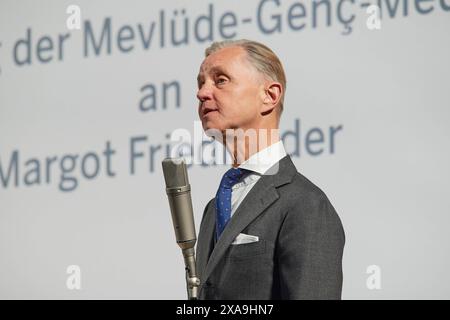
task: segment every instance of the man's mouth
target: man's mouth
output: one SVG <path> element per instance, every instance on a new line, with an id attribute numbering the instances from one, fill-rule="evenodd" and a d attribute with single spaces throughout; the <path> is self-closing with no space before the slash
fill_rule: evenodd
<path id="1" fill-rule="evenodd" d="M 206 116 L 208 113 L 213 112 L 218 110 L 216 109 L 205 109 L 203 112 L 203 116 Z"/>

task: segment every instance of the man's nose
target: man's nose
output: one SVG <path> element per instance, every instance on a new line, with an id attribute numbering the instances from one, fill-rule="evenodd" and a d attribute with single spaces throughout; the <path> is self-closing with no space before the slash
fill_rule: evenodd
<path id="1" fill-rule="evenodd" d="M 204 84 L 203 84 L 199 90 L 198 89 L 197 96 L 198 100 L 201 102 L 212 99 L 212 91 L 210 87 L 208 85 Z"/>

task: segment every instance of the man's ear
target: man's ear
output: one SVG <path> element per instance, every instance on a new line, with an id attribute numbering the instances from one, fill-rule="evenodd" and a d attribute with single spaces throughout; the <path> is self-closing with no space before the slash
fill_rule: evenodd
<path id="1" fill-rule="evenodd" d="M 261 111 L 262 115 L 268 114 L 277 106 L 281 98 L 283 89 L 281 84 L 277 82 L 269 82 L 265 87 L 264 92 L 263 107 Z"/>

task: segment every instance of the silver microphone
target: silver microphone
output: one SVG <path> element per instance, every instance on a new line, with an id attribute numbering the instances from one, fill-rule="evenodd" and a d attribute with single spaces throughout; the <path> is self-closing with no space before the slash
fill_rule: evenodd
<path id="1" fill-rule="evenodd" d="M 179 245 L 182 250 L 185 264 L 188 300 L 196 300 L 198 297 L 198 288 L 200 284 L 200 280 L 197 276 L 196 270 L 195 253 L 194 247 L 196 242 L 196 236 L 189 182 L 185 163 L 183 158 L 167 158 L 162 161 L 163 172 L 166 185 L 166 192 L 168 197 L 177 244 Z"/>

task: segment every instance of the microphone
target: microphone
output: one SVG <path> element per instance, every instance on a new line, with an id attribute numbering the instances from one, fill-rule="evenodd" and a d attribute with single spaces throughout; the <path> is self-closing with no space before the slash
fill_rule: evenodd
<path id="1" fill-rule="evenodd" d="M 196 237 L 190 188 L 185 162 L 183 158 L 167 158 L 162 161 L 163 172 L 166 185 L 166 191 L 168 198 L 177 243 L 182 250 L 185 265 L 186 275 L 187 291 L 189 300 L 197 300 L 198 296 L 198 288 L 200 284 L 200 280 L 197 276 L 196 270 L 195 253 L 194 247 L 196 242 Z"/>

